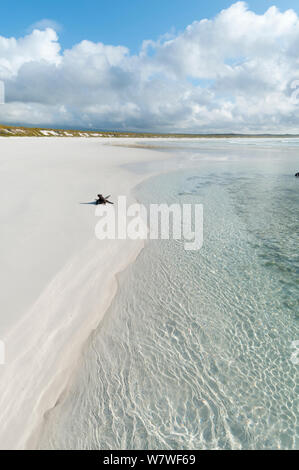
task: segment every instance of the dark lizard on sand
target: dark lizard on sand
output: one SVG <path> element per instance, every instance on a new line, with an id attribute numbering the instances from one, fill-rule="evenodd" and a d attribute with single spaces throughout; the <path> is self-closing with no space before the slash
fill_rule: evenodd
<path id="1" fill-rule="evenodd" d="M 96 203 L 97 205 L 100 204 L 114 204 L 114 203 L 108 200 L 110 196 L 111 195 L 109 195 L 105 197 L 101 194 L 98 194 L 98 199 L 96 199 Z"/>

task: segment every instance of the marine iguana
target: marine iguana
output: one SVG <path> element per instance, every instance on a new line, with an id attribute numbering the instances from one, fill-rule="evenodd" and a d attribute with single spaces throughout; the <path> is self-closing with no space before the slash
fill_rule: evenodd
<path id="1" fill-rule="evenodd" d="M 98 199 L 96 199 L 96 203 L 97 205 L 102 204 L 106 205 L 107 203 L 111 204 L 115 204 L 107 199 L 111 198 L 110 197 L 110 195 L 109 195 L 105 197 L 101 194 L 98 194 Z"/>

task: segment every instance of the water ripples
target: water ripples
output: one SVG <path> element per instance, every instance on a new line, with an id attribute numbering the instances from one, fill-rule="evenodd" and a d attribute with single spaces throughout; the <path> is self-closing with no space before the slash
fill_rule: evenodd
<path id="1" fill-rule="evenodd" d="M 297 258 L 293 251 L 298 240 L 296 195 L 268 180 L 266 190 L 261 179 L 208 174 L 202 177 L 189 171 L 186 175 L 163 175 L 153 180 L 141 190 L 142 199 L 154 202 L 167 199 L 170 204 L 179 196 L 183 202 L 190 202 L 195 197 L 204 204 L 205 229 L 204 246 L 199 252 L 185 252 L 181 241 L 151 241 L 134 264 L 119 279 L 119 291 L 103 322 L 93 336 L 85 354 L 80 372 L 66 399 L 50 413 L 41 442 L 41 448 L 106 449 L 288 449 L 296 448 L 296 431 L 298 412 L 296 381 L 297 366 L 291 362 L 291 342 L 299 337 L 296 317 L 298 295 Z"/>

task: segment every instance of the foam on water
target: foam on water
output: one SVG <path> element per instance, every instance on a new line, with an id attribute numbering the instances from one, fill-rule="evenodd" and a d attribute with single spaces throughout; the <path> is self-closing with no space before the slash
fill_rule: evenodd
<path id="1" fill-rule="evenodd" d="M 204 144 L 196 150 L 194 143 L 179 154 L 176 163 L 184 163 L 184 169 L 152 178 L 137 189 L 137 197 L 145 203 L 197 202 L 204 204 L 204 245 L 200 251 L 186 252 L 183 241 L 150 241 L 135 263 L 119 276 L 119 291 L 104 319 L 87 346 L 77 378 L 68 393 L 48 416 L 40 444 L 40 448 L 77 449 L 279 449 L 296 448 L 296 428 L 298 416 L 296 383 L 298 366 L 291 361 L 292 341 L 299 339 L 298 318 L 298 241 L 299 181 L 292 176 L 299 160 L 294 152 L 280 149 L 241 152 L 234 147 Z"/>

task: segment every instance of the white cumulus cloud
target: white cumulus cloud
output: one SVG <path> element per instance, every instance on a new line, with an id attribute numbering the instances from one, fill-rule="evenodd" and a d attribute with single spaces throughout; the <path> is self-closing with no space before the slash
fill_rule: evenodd
<path id="1" fill-rule="evenodd" d="M 214 18 L 195 21 L 179 34 L 166 35 L 157 41 L 145 41 L 138 54 L 132 55 L 126 47 L 106 45 L 85 40 L 62 52 L 57 34 L 53 28 L 35 29 L 23 38 L 7 38 L 0 36 L 0 79 L 4 80 L 6 91 L 6 104 L 0 106 L 0 122 L 51 125 L 177 132 L 299 132 L 299 106 L 291 97 L 291 83 L 299 77 L 299 17 L 293 10 L 281 12 L 274 5 L 261 16 L 250 11 L 245 2 L 238 2 L 221 12 Z"/>

